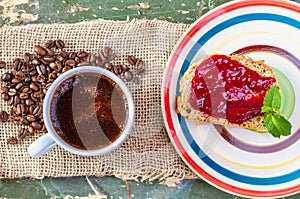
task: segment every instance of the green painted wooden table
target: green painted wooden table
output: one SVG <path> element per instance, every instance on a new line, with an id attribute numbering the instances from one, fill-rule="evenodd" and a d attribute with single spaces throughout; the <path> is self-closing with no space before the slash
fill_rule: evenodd
<path id="1" fill-rule="evenodd" d="M 72 23 L 91 20 L 99 18 L 116 20 L 141 19 L 141 18 L 166 20 L 171 22 L 192 23 L 201 15 L 226 1 L 226 0 L 148 0 L 147 1 L 136 0 L 52 0 L 0 0 L 0 27 L 7 26 L 16 26 L 40 23 L 48 24 L 55 23 Z M 24 179 L 0 180 L 0 198 L 72 198 L 112 198 L 123 199 L 127 198 L 148 199 L 196 199 L 217 198 L 223 199 L 240 198 L 221 191 L 215 188 L 201 180 L 184 180 L 175 187 L 169 187 L 162 185 L 157 181 L 151 182 L 140 182 L 130 181 L 126 182 L 114 177 L 75 177 L 71 178 L 45 178 L 40 180 L 36 179 Z M 300 198 L 300 195 L 295 195 L 287 198 Z"/>

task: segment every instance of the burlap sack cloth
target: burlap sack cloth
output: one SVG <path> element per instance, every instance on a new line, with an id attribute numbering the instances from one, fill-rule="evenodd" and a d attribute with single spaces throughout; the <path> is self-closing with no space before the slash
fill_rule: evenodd
<path id="1" fill-rule="evenodd" d="M 158 179 L 164 181 L 175 181 L 185 178 L 196 177 L 181 160 L 172 145 L 167 134 L 164 126 L 161 108 L 161 86 L 163 74 L 168 57 L 177 41 L 189 26 L 185 24 L 176 24 L 155 20 L 135 20 L 128 22 L 121 22 L 98 20 L 89 22 L 83 22 L 75 24 L 33 25 L 0 29 L 0 59 L 7 62 L 11 66 L 14 58 L 23 56 L 25 52 L 33 52 L 34 45 L 44 45 L 48 39 L 63 39 L 66 44 L 66 51 L 77 51 L 84 50 L 91 53 L 97 53 L 106 46 L 111 47 L 118 56 L 116 61 L 125 62 L 125 57 L 132 54 L 146 62 L 146 72 L 139 84 L 131 82 L 127 83 L 133 95 L 136 108 L 135 124 L 126 142 L 117 150 L 107 155 L 95 157 L 83 157 L 71 154 L 58 146 L 40 158 L 32 158 L 28 155 L 27 148 L 32 142 L 42 135 L 41 133 L 27 137 L 16 145 L 7 145 L 8 136 L 16 136 L 20 126 L 15 125 L 11 122 L 1 123 L 0 128 L 1 133 L 0 140 L 0 174 L 1 178 L 14 178 L 23 177 L 42 178 L 47 176 L 56 177 L 85 176 L 102 176 L 113 175 L 122 179 L 151 180 Z M 8 105 L 1 98 L 1 109 L 10 112 Z M 0 69 L 1 75 L 12 68 Z"/>

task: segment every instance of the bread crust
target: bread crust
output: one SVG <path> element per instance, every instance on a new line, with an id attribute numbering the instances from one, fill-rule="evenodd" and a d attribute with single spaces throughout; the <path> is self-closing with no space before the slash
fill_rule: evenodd
<path id="1" fill-rule="evenodd" d="M 256 131 L 263 132 L 268 132 L 264 124 L 264 116 L 257 116 L 244 122 L 240 124 L 230 122 L 226 119 L 221 118 L 216 118 L 198 110 L 193 109 L 193 108 L 189 102 L 190 100 L 190 94 L 191 84 L 195 71 L 197 67 L 203 60 L 207 58 L 206 56 L 205 58 L 194 64 L 192 64 L 184 74 L 180 81 L 180 86 L 179 90 L 180 96 L 176 100 L 176 112 L 187 118 L 187 119 L 202 122 L 207 122 L 215 124 L 231 126 L 239 127 L 248 129 L 252 129 Z M 256 61 L 250 58 L 245 56 L 235 55 L 229 55 L 230 58 L 237 61 L 246 67 L 257 72 L 264 77 L 271 77 L 275 78 L 275 75 L 271 68 L 265 64 L 263 60 Z M 275 85 L 279 88 L 277 81 L 271 86 Z"/>

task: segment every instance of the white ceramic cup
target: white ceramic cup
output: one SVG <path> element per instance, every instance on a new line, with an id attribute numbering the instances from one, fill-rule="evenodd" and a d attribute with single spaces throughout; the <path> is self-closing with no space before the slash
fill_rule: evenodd
<path id="1" fill-rule="evenodd" d="M 48 133 L 42 136 L 35 141 L 29 146 L 28 150 L 29 154 L 33 157 L 37 157 L 41 156 L 46 153 L 53 148 L 58 145 L 71 153 L 83 156 L 92 156 L 101 155 L 109 152 L 117 148 L 124 142 L 128 135 L 132 127 L 134 120 L 134 105 L 131 93 L 124 82 L 118 77 L 114 74 L 106 70 L 99 67 L 91 66 L 85 66 L 81 67 L 75 68 L 64 73 L 55 80 L 50 87 L 45 97 L 43 107 L 43 112 L 44 122 L 46 126 Z M 85 150 L 76 148 L 70 145 L 63 140 L 56 132 L 51 122 L 51 117 L 50 113 L 51 109 L 51 101 L 56 90 L 59 85 L 64 81 L 70 77 L 76 74 L 86 72 L 90 72 L 99 74 L 104 75 L 110 78 L 116 82 L 122 90 L 127 101 L 128 109 L 126 124 L 125 123 L 124 128 L 120 135 L 115 141 L 104 147 L 96 150 Z"/>

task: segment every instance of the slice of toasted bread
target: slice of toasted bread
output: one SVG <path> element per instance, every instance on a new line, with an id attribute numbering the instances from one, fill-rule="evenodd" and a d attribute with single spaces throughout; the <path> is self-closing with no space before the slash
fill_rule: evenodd
<path id="1" fill-rule="evenodd" d="M 177 99 L 177 104 L 176 111 L 180 114 L 188 119 L 201 122 L 208 122 L 210 123 L 224 125 L 240 127 L 248 129 L 252 129 L 256 131 L 262 132 L 266 132 L 267 130 L 263 122 L 264 116 L 257 116 L 246 121 L 240 124 L 234 123 L 230 123 L 227 119 L 223 118 L 216 118 L 198 110 L 196 110 L 191 106 L 190 101 L 191 83 L 195 73 L 197 67 L 204 59 L 199 62 L 195 64 L 192 64 L 184 74 L 180 81 L 180 87 L 179 89 L 180 95 Z M 237 61 L 246 67 L 250 69 L 255 71 L 264 77 L 269 77 L 276 78 L 271 68 L 265 64 L 263 60 L 255 61 L 250 58 L 245 56 L 231 55 L 230 58 Z M 279 88 L 278 84 L 276 81 L 274 84 Z"/>

